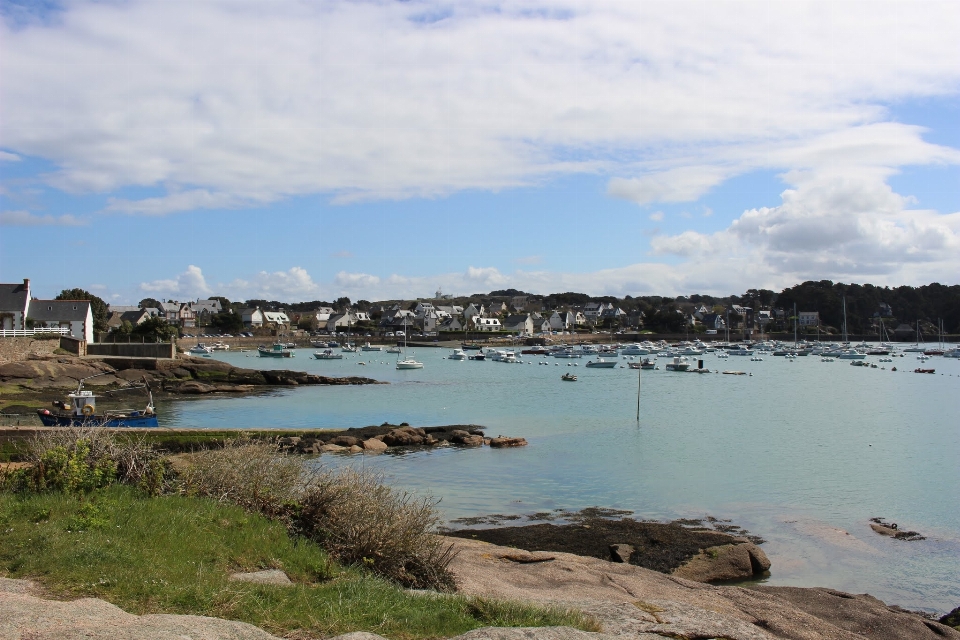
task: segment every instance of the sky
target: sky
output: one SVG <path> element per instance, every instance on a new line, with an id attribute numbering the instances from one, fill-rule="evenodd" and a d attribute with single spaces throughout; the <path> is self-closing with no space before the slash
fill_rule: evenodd
<path id="1" fill-rule="evenodd" d="M 598 295 L 726 295 L 823 279 L 893 286 L 960 282 L 960 2 L 904 2 L 426 1 L 0 0 L 0 283 L 30 278 L 34 295 L 43 298 L 79 286 L 114 304 L 134 304 L 147 297 L 185 301 L 219 294 L 234 300 L 410 299 L 514 288 L 537 294 L 574 291 Z"/>

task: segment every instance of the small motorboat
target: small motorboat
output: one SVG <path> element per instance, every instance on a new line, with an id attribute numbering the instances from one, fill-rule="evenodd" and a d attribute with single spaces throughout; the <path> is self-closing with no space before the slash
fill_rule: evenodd
<path id="1" fill-rule="evenodd" d="M 566 381 L 577 381 L 577 376 L 571 373 L 566 373 L 561 376 L 561 380 Z"/>
<path id="2" fill-rule="evenodd" d="M 467 356 L 462 348 L 455 348 L 452 353 L 448 357 L 448 359 L 455 360 L 466 360 Z"/>
<path id="3" fill-rule="evenodd" d="M 603 360 L 602 358 L 598 358 L 598 360 L 594 361 L 588 361 L 585 366 L 588 368 L 615 368 L 617 362 L 614 360 Z"/>
<path id="4" fill-rule="evenodd" d="M 648 358 L 644 358 L 640 363 L 639 368 L 645 370 L 653 370 L 656 366 L 656 362 Z"/>
<path id="5" fill-rule="evenodd" d="M 331 349 L 326 349 L 321 352 L 314 352 L 314 358 L 323 360 L 330 359 L 342 359 L 343 357 L 342 353 L 336 353 Z"/>

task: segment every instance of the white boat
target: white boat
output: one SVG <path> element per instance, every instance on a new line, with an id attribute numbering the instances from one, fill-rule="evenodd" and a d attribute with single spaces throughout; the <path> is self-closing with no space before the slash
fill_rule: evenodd
<path id="1" fill-rule="evenodd" d="M 402 370 L 423 369 L 423 363 L 418 361 L 411 355 L 407 355 L 402 359 L 398 359 L 395 369 Z M 404 352 L 406 349 L 406 324 L 404 321 Z M 368 342 L 366 346 L 370 346 Z"/>
<path id="2" fill-rule="evenodd" d="M 746 356 L 750 356 L 754 354 L 754 350 L 741 347 L 735 349 L 731 349 L 727 351 L 728 355 Z"/>
<path id="3" fill-rule="evenodd" d="M 556 358 L 582 358 L 582 353 L 575 351 L 571 348 L 562 348 L 551 352 L 553 353 L 549 354 Z"/>
<path id="4" fill-rule="evenodd" d="M 387 349 L 386 348 L 386 353 L 396 354 L 401 353 L 402 353 L 402 349 L 398 346 L 393 346 Z"/>
<path id="5" fill-rule="evenodd" d="M 208 355 L 212 353 L 213 349 L 209 347 L 202 343 L 198 343 L 193 347 L 191 347 L 188 351 L 190 354 L 203 356 L 204 355 Z"/>
<path id="6" fill-rule="evenodd" d="M 383 347 L 380 345 L 372 345 L 368 342 L 361 347 L 361 351 L 368 352 L 379 352 L 383 351 Z"/>
<path id="7" fill-rule="evenodd" d="M 354 353 L 358 352 L 358 348 L 354 345 L 350 344 L 344 344 L 341 348 L 341 352 L 348 353 Z"/>
<path id="8" fill-rule="evenodd" d="M 943 354 L 943 357 L 950 358 L 960 358 L 960 347 L 955 347 L 954 349 L 945 351 Z"/>
<path id="9" fill-rule="evenodd" d="M 515 363 L 519 362 L 516 352 L 512 350 L 506 350 L 499 352 L 499 357 L 498 361 L 506 363 Z"/>
<path id="10" fill-rule="evenodd" d="M 423 363 L 416 360 L 411 356 L 407 356 L 406 358 L 397 361 L 396 365 L 396 369 L 400 370 L 413 369 L 423 369 Z"/>
<path id="11" fill-rule="evenodd" d="M 617 362 L 614 360 L 604 360 L 601 358 L 599 358 L 595 361 L 588 361 L 585 366 L 588 368 L 615 368 Z"/>
<path id="12" fill-rule="evenodd" d="M 862 353 L 855 349 L 844 349 L 838 355 L 837 353 L 835 357 L 839 359 L 856 360 L 861 360 L 865 358 L 866 354 Z"/>
<path id="13" fill-rule="evenodd" d="M 665 366 L 666 370 L 677 371 L 686 371 L 690 368 L 690 363 L 685 357 L 679 356 L 674 356 L 671 362 L 667 362 Z"/>
<path id="14" fill-rule="evenodd" d="M 221 341 L 219 341 L 208 347 L 214 351 L 222 351 L 229 350 L 230 346 L 226 344 Z"/>
<path id="15" fill-rule="evenodd" d="M 639 344 L 631 344 L 624 347 L 621 351 L 621 355 L 647 355 L 650 353 L 649 349 L 645 348 Z"/>
<path id="16" fill-rule="evenodd" d="M 323 360 L 327 359 L 342 359 L 343 357 L 342 353 L 336 353 L 331 349 L 326 349 L 321 352 L 314 352 L 314 358 Z"/>
<path id="17" fill-rule="evenodd" d="M 455 348 L 452 353 L 448 357 L 448 359 L 455 360 L 466 360 L 467 356 L 465 352 L 462 348 Z"/>

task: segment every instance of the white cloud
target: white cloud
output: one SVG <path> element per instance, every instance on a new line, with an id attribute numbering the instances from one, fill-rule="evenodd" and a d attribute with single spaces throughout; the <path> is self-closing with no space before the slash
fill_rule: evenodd
<path id="1" fill-rule="evenodd" d="M 6 211 L 0 212 L 0 226 L 65 226 L 69 227 L 82 226 L 88 224 L 87 220 L 68 214 L 58 216 L 48 215 L 36 215 L 28 211 L 22 210 Z"/>
<path id="2" fill-rule="evenodd" d="M 657 211 L 652 213 L 648 216 L 650 220 L 658 222 L 664 220 L 664 213 L 661 211 Z"/>
<path id="3" fill-rule="evenodd" d="M 284 301 L 305 301 L 322 299 L 321 287 L 314 281 L 306 269 L 296 266 L 286 271 L 270 272 L 261 271 L 248 279 L 236 279 L 227 284 L 217 286 L 227 292 L 226 297 L 232 300 L 260 299 Z"/>
<path id="4" fill-rule="evenodd" d="M 189 265 L 185 271 L 174 278 L 157 280 L 139 284 L 139 290 L 143 293 L 155 297 L 186 300 L 194 298 L 203 298 L 215 294 L 207 284 L 200 267 Z"/>
<path id="5" fill-rule="evenodd" d="M 334 283 L 338 288 L 356 290 L 374 287 L 380 283 L 380 278 L 369 274 L 361 273 L 349 273 L 341 271 L 334 277 Z"/>
<path id="6" fill-rule="evenodd" d="M 810 146 L 816 136 L 844 136 L 849 128 L 883 124 L 886 104 L 906 98 L 947 95 L 957 90 L 960 68 L 955 62 L 955 35 L 960 29 L 960 3 L 899 3 L 884 11 L 859 3 L 700 3 L 554 2 L 550 13 L 535 1 L 456 3 L 442 22 L 417 20 L 433 3 L 255 3 L 195 2 L 186 15 L 181 4 L 138 0 L 122 3 L 69 2 L 53 22 L 0 25 L 0 100 L 4 107 L 3 153 L 43 158 L 58 168 L 47 180 L 65 191 L 110 191 L 129 186 L 158 188 L 166 193 L 139 201 L 116 197 L 107 205 L 110 211 L 155 215 L 185 210 L 248 206 L 302 194 L 326 193 L 340 201 L 441 195 L 464 189 L 499 189 L 572 172 L 606 172 L 611 195 L 641 202 L 694 200 L 727 178 L 759 165 L 787 167 L 791 161 L 838 162 L 837 150 Z M 897 154 L 894 163 L 914 162 Z"/>
<path id="7" fill-rule="evenodd" d="M 0 162 L 18 162 L 22 160 L 18 155 L 0 150 Z"/>
<path id="8" fill-rule="evenodd" d="M 691 259 L 687 266 L 694 267 L 710 256 L 725 256 L 739 263 L 741 269 L 765 273 L 781 286 L 829 274 L 831 278 L 882 284 L 920 283 L 956 277 L 956 256 L 960 250 L 960 213 L 944 215 L 931 211 L 909 209 L 910 200 L 894 192 L 884 180 L 885 169 L 853 167 L 824 173 L 809 171 L 793 171 L 783 176 L 792 186 L 781 193 L 781 205 L 747 210 L 725 230 L 709 234 L 691 231 L 652 239 L 651 245 L 658 254 L 671 254 Z"/>

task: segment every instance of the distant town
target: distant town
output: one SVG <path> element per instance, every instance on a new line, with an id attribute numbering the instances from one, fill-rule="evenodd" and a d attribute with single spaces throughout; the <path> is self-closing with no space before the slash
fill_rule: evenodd
<path id="1" fill-rule="evenodd" d="M 650 333 L 726 335 L 736 339 L 750 339 L 756 333 L 840 334 L 845 319 L 850 334 L 905 340 L 924 335 L 934 339 L 939 335 L 960 333 L 960 286 L 931 285 L 892 288 L 811 280 L 779 292 L 753 288 L 740 295 L 721 297 L 697 294 L 672 298 L 656 296 L 593 296 L 573 292 L 537 295 L 510 289 L 466 296 L 445 295 L 440 291 L 427 298 L 373 302 L 342 297 L 335 300 L 290 303 L 262 300 L 231 301 L 221 296 L 185 301 L 146 298 L 131 306 L 109 305 L 100 298 L 81 289 L 64 290 L 54 301 L 32 298 L 29 278 L 18 284 L 0 284 L 0 320 L 3 336 L 54 332 L 90 342 L 134 340 L 154 341 L 205 334 L 276 336 L 300 331 L 315 334 L 349 333 L 383 337 L 418 334 L 428 336 L 473 332 L 527 336 L 569 332 Z"/>

